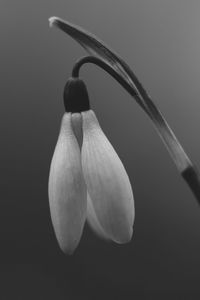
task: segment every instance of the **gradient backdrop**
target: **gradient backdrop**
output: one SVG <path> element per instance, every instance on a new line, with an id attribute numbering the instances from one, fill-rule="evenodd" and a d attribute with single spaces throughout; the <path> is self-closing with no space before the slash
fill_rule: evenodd
<path id="1" fill-rule="evenodd" d="M 195 0 L 100 0 L 39 0 L 0 0 L 0 7 L 0 121 L 0 135 L 1 139 L 0 160 L 1 197 L 0 202 L 0 299 L 27 299 L 47 300 L 80 299 L 200 299 L 200 210 L 192 194 L 178 173 L 170 157 L 148 118 L 129 95 L 111 78 L 97 67 L 89 65 L 82 69 L 81 74 L 88 86 L 92 106 L 98 117 L 102 127 L 123 161 L 132 182 L 135 197 L 136 215 L 133 239 L 128 245 L 122 246 L 106 243 L 97 238 L 86 225 L 80 245 L 73 256 L 67 257 L 59 250 L 54 234 L 50 219 L 47 190 L 49 166 L 57 139 L 62 115 L 64 111 L 62 99 L 63 88 L 75 61 L 85 54 L 84 50 L 70 38 L 60 31 L 48 28 L 48 18 L 53 15 L 58 16 L 84 27 L 101 38 L 127 61 L 135 72 L 163 113 L 185 149 L 194 162 L 200 166 L 200 16 L 200 0 Z"/>

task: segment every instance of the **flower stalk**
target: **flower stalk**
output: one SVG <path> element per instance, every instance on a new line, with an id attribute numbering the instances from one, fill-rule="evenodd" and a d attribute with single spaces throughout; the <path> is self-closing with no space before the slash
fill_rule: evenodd
<path id="1" fill-rule="evenodd" d="M 77 26 L 56 17 L 49 18 L 50 26 L 55 26 L 69 35 L 85 48 L 87 52 L 91 55 L 80 59 L 75 65 L 72 72 L 72 77 L 78 77 L 81 66 L 87 63 L 93 63 L 105 70 L 108 73 L 131 95 L 150 118 L 155 128 L 165 145 L 180 174 L 186 182 L 192 191 L 198 203 L 200 204 L 200 176 L 198 170 L 191 161 L 160 111 L 154 103 L 134 73 L 126 63 L 115 52 L 111 50 L 101 41 L 97 37 Z"/>

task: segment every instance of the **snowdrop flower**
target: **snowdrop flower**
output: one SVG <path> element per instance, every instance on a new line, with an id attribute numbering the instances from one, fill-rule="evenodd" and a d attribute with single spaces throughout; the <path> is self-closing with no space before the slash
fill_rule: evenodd
<path id="1" fill-rule="evenodd" d="M 65 86 L 64 97 L 66 112 L 63 117 L 60 132 L 51 163 L 49 179 L 49 197 L 51 216 L 54 229 L 58 242 L 62 250 L 67 254 L 71 254 L 76 248 L 80 240 L 86 219 L 97 235 L 105 239 L 113 241 L 117 243 L 125 243 L 131 240 L 133 229 L 134 215 L 135 215 L 133 194 L 129 179 L 122 163 L 114 149 L 102 130 L 95 114 L 90 108 L 88 95 L 86 87 L 82 80 L 78 78 L 70 78 Z"/>
<path id="2" fill-rule="evenodd" d="M 86 219 L 97 234 L 103 238 L 120 243 L 128 242 L 132 235 L 132 229 L 134 218 L 134 205 L 132 191 L 128 177 L 118 156 L 102 131 L 94 113 L 90 108 L 86 89 L 82 80 L 77 80 L 80 68 L 87 63 L 93 63 L 108 73 L 129 93 L 150 119 L 168 151 L 180 174 L 190 188 L 200 205 L 200 174 L 197 168 L 186 153 L 161 112 L 130 67 L 124 60 L 97 37 L 83 28 L 57 17 L 51 17 L 48 24 L 59 29 L 71 37 L 83 47 L 89 55 L 78 60 L 73 68 L 72 75 L 73 79 L 69 81 L 65 89 L 65 99 L 66 113 L 63 118 L 60 133 L 51 165 L 49 183 L 49 195 L 51 214 L 56 235 L 61 248 L 67 253 L 72 253 L 79 243 Z"/>

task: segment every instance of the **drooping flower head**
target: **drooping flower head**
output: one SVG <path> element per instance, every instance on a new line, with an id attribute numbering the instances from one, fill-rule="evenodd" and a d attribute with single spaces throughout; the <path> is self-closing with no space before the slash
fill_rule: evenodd
<path id="1" fill-rule="evenodd" d="M 61 249 L 66 253 L 73 253 L 79 242 L 81 237 L 86 219 L 94 231 L 102 238 L 119 243 L 127 243 L 132 237 L 134 217 L 135 213 L 133 195 L 131 185 L 127 174 L 122 163 L 114 149 L 102 130 L 95 114 L 90 108 L 89 99 L 86 87 L 83 81 L 78 78 L 70 78 L 65 86 L 64 95 L 64 100 L 66 112 L 63 117 L 60 131 L 57 143 L 51 163 L 49 179 L 49 196 L 51 216 L 56 236 Z"/>

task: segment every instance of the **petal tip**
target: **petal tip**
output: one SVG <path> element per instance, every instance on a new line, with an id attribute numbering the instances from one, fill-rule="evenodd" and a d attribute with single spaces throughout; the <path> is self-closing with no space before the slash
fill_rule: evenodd
<path id="1" fill-rule="evenodd" d="M 72 247 L 67 247 L 64 245 L 59 244 L 61 251 L 66 255 L 71 255 L 69 256 L 73 255 L 77 247 L 78 246 Z"/>
<path id="2" fill-rule="evenodd" d="M 133 233 L 133 229 L 134 228 L 130 227 L 129 231 L 128 231 L 122 236 L 118 239 L 115 240 L 116 243 L 121 244 L 125 244 L 131 242 L 132 237 Z"/>
<path id="3" fill-rule="evenodd" d="M 81 234 L 75 238 L 71 237 L 73 236 L 68 236 L 68 237 L 63 235 L 63 233 L 61 237 L 61 233 L 59 233 L 55 231 L 56 239 L 58 243 L 60 250 L 66 255 L 73 255 L 75 251 L 78 247 L 82 234 L 83 230 L 82 228 Z"/>

